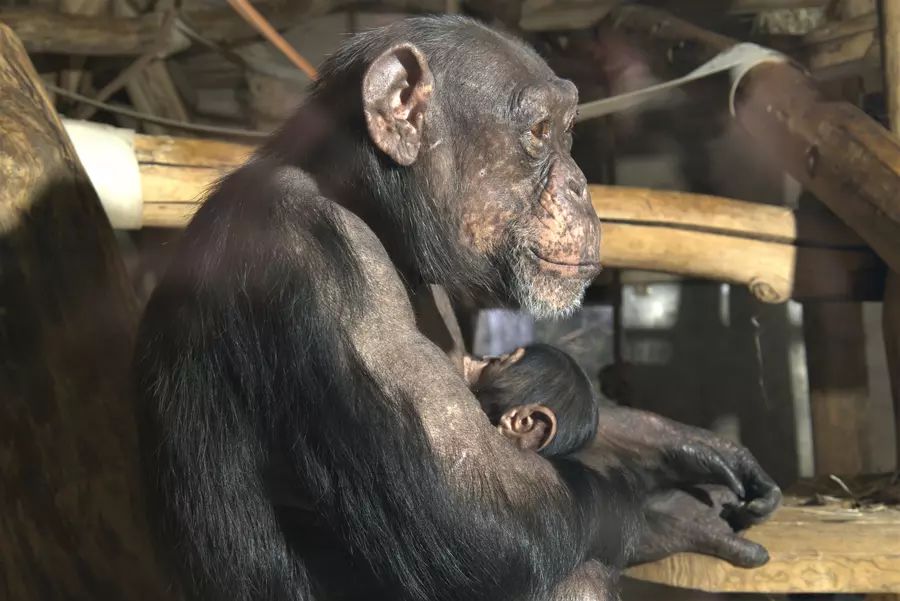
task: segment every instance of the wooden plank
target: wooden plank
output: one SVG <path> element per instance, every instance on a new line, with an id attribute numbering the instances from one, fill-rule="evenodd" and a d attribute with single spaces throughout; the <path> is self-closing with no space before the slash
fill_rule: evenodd
<path id="1" fill-rule="evenodd" d="M 68 57 L 69 66 L 60 72 L 60 86 L 71 92 L 77 92 L 87 74 L 84 68 L 86 60 L 84 56 L 75 55 Z M 108 4 L 107 0 L 59 0 L 58 9 L 65 14 L 97 15 L 107 12 Z"/>
<path id="2" fill-rule="evenodd" d="M 155 13 L 136 18 L 121 18 L 108 16 L 67 14 L 38 7 L 0 7 L 0 20 L 12 29 L 24 44 L 29 53 L 69 54 L 91 56 L 138 56 L 154 47 L 161 23 L 161 15 Z M 186 49 L 191 43 L 174 29 L 168 43 L 163 46 L 162 55 L 167 55 Z"/>
<path id="3" fill-rule="evenodd" d="M 621 187 L 591 186 L 595 209 L 604 221 L 603 260 L 608 267 L 643 269 L 748 285 L 759 298 L 774 303 L 789 299 L 881 299 L 884 267 L 860 238 L 829 214 L 795 212 L 782 208 L 702 195 Z M 197 209 L 211 183 L 246 160 L 253 150 L 252 146 L 194 139 L 137 135 L 134 142 L 141 174 L 143 198 L 143 223 L 145 227 L 183 227 Z"/>
<path id="4" fill-rule="evenodd" d="M 445 9 L 444 0 L 301 0 L 294 2 L 262 2 L 254 4 L 260 13 L 278 30 L 283 30 L 303 20 L 343 10 L 366 10 L 403 13 L 439 13 Z M 180 13 L 187 25 L 206 39 L 216 43 L 233 44 L 258 37 L 258 32 L 232 9 L 228 7 L 221 8 L 214 3 L 198 3 L 188 6 Z"/>
<path id="5" fill-rule="evenodd" d="M 896 194 L 900 187 L 900 141 L 856 107 L 844 102 L 830 102 L 822 95 L 805 73 L 790 63 L 764 63 L 753 68 L 741 79 L 736 98 L 736 121 L 771 155 L 771 159 L 792 175 L 853 229 L 894 269 L 900 269 L 900 203 Z M 614 27 L 647 43 L 662 56 L 668 55 L 679 71 L 692 69 L 735 44 L 734 40 L 689 24 L 661 11 L 628 4 L 613 11 L 609 18 Z"/>
<path id="6" fill-rule="evenodd" d="M 139 163 L 170 166 L 174 167 L 185 166 L 212 168 L 236 168 L 249 158 L 255 147 L 248 145 L 212 140 L 166 136 L 152 136 L 137 134 L 134 138 L 135 152 Z"/>
<path id="7" fill-rule="evenodd" d="M 772 559 L 766 566 L 750 570 L 735 568 L 720 560 L 692 554 L 681 554 L 656 563 L 629 569 L 629 576 L 666 585 L 723 593 L 900 593 L 900 513 L 897 509 L 855 510 L 836 507 L 797 507 L 789 498 L 768 523 L 752 528 L 747 534 L 748 538 L 766 546 Z"/>
<path id="8" fill-rule="evenodd" d="M 140 166 L 144 206 L 144 225 L 150 227 L 159 226 L 166 227 L 186 224 L 211 184 L 248 159 L 254 148 L 246 145 L 208 140 L 159 136 L 136 135 L 134 139 L 135 153 Z"/>
<path id="9" fill-rule="evenodd" d="M 872 13 L 840 21 L 833 22 L 804 36 L 798 55 L 811 70 L 819 72 L 845 65 L 850 65 L 868 68 L 877 67 L 880 60 L 880 46 L 877 32 L 878 28 L 877 17 Z"/>
<path id="10" fill-rule="evenodd" d="M 172 598 L 152 547 L 138 473 L 135 418 L 127 391 L 131 346 L 137 324 L 138 305 L 117 251 L 117 242 L 96 195 L 24 50 L 7 27 L 0 24 L 0 177 L 0 294 L 2 298 L 0 349 L 3 358 L 0 382 L 0 539 L 0 587 L 9 599 L 24 601 L 55 599 L 106 599 L 159 601 Z"/>
<path id="11" fill-rule="evenodd" d="M 164 59 L 154 59 L 144 68 L 143 72 L 134 76 L 126 85 L 131 101 L 138 110 L 153 115 L 184 122 L 190 121 L 187 109 L 182 101 Z M 149 133 L 162 134 L 167 133 L 167 128 L 147 122 L 144 127 Z"/>
<path id="12" fill-rule="evenodd" d="M 866 467 L 866 407 L 869 401 L 868 376 L 865 349 L 865 331 L 861 304 L 852 302 L 810 302 L 803 305 L 803 324 L 808 373 L 815 470 L 817 474 L 860 474 Z"/>
<path id="13" fill-rule="evenodd" d="M 900 470 L 900 270 L 895 269 L 888 275 L 883 307 L 883 330 L 893 401 L 895 427 L 896 469 Z M 900 2 L 884 2 L 882 5 L 885 80 L 885 89 L 887 93 L 889 116 L 892 132 L 900 138 Z"/>
<path id="14" fill-rule="evenodd" d="M 789 299 L 881 299 L 884 268 L 859 237 L 837 219 L 826 214 L 798 213 L 782 208 L 701 195 L 621 187 L 591 186 L 595 209 L 605 222 L 602 254 L 607 267 L 645 269 L 748 285 L 758 297 L 774 303 Z M 134 142 L 140 167 L 144 202 L 143 222 L 146 227 L 183 227 L 202 201 L 205 191 L 214 180 L 241 164 L 252 152 L 252 146 L 181 138 L 137 135 Z"/>
<path id="15" fill-rule="evenodd" d="M 608 268 L 649 270 L 748 286 L 761 301 L 778 303 L 791 298 L 803 300 L 829 300 L 840 299 L 877 300 L 882 296 L 884 268 L 881 262 L 868 250 L 810 248 L 710 233 L 635 224 L 606 223 L 604 227 L 602 253 L 604 265 Z M 196 211 L 199 203 L 188 202 L 144 204 L 143 219 L 145 227 L 183 227 Z M 199 170 L 184 170 L 179 173 L 196 186 L 196 196 L 200 201 L 203 192 Z M 149 169 L 141 168 L 142 174 L 150 172 L 150 180 L 172 182 Z M 154 183 L 156 191 L 163 190 Z"/>
<path id="16" fill-rule="evenodd" d="M 160 58 L 154 58 L 138 73 L 129 79 L 126 88 L 133 104 L 140 111 L 152 115 L 184 122 L 189 121 L 189 115 L 186 107 L 180 96 L 164 59 Z M 137 10 L 125 0 L 114 0 L 114 7 L 119 15 L 133 18 L 137 16 Z M 166 128 L 157 124 L 145 123 L 144 127 L 147 132 L 154 134 L 167 134 Z"/>
<path id="17" fill-rule="evenodd" d="M 795 246 L 710 233 L 654 226 L 608 223 L 603 228 L 602 261 L 608 267 L 657 271 L 748 286 L 753 294 L 762 301 L 776 303 L 790 299 L 826 299 L 880 296 L 882 272 L 880 262 L 864 251 L 799 248 Z"/>
<path id="18" fill-rule="evenodd" d="M 621 186 L 591 185 L 593 205 L 605 222 L 638 222 L 649 225 L 664 224 L 755 239 L 828 248 L 863 248 L 867 245 L 859 236 L 831 215 L 818 212 L 799 213 L 785 207 L 740 201 L 709 195 Z"/>
<path id="19" fill-rule="evenodd" d="M 609 267 L 651 270 L 745 285 L 766 302 L 780 302 L 789 299 L 881 299 L 884 267 L 863 242 L 838 221 L 824 216 L 798 216 L 790 211 L 774 207 L 707 196 L 626 188 L 591 186 L 597 212 L 605 222 L 602 252 L 604 264 Z M 192 142 L 193 152 L 172 141 L 169 150 L 156 152 L 138 151 L 144 198 L 143 219 L 144 227 L 183 227 L 195 212 L 211 182 L 228 172 L 250 149 L 246 146 L 232 151 L 227 144 L 214 149 L 209 160 L 203 158 L 207 142 Z M 137 143 L 148 144 L 150 137 Z"/>

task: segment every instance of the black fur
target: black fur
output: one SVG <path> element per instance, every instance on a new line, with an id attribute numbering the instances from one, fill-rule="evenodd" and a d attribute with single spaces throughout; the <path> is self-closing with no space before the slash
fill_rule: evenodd
<path id="1" fill-rule="evenodd" d="M 359 83 L 363 67 L 378 53 L 398 40 L 411 41 L 427 53 L 438 84 L 448 70 L 460 68 L 455 53 L 484 51 L 475 38 L 497 35 L 465 19 L 425 17 L 355 38 L 325 65 L 314 97 L 273 141 L 245 166 L 218 184 L 187 230 L 171 268 L 150 301 L 140 329 L 135 365 L 143 463 L 162 549 L 191 599 L 254 600 L 356 599 L 497 601 L 547 598 L 558 583 L 589 557 L 599 557 L 609 565 L 620 563 L 634 522 L 635 486 L 623 471 L 600 476 L 572 462 L 557 463 L 566 494 L 537 488 L 532 499 L 506 499 L 488 477 L 463 492 L 450 488 L 434 457 L 413 402 L 406 392 L 385 392 L 361 362 L 347 336 L 346 324 L 365 318 L 362 301 L 368 293 L 359 262 L 337 217 L 335 202 L 363 217 L 380 237 L 404 277 L 443 283 L 458 291 L 475 289 L 501 295 L 502 273 L 455 242 L 453 205 L 428 194 L 427 171 L 397 169 L 374 151 L 359 117 Z M 532 61 L 530 51 L 517 44 L 510 51 Z M 451 142 L 463 153 L 466 133 Z"/>
<path id="2" fill-rule="evenodd" d="M 502 414 L 513 407 L 530 404 L 544 405 L 555 413 L 557 420 L 557 432 L 551 443 L 539 452 L 546 457 L 561 457 L 583 449 L 596 438 L 599 409 L 598 401 L 589 378 L 573 358 L 561 350 L 546 344 L 533 344 L 526 347 L 522 358 L 501 370 L 489 370 L 483 375 L 472 389 L 492 423 L 496 424 Z"/>

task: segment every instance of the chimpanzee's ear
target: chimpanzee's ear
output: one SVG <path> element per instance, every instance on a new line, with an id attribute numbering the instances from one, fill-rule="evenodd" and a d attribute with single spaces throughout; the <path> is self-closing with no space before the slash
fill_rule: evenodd
<path id="1" fill-rule="evenodd" d="M 380 55 L 368 68 L 363 79 L 362 99 L 365 117 L 370 136 L 376 146 L 400 165 L 407 166 L 415 162 L 421 145 L 423 120 L 433 89 L 434 80 L 424 55 L 412 44 L 405 43 L 394 47 Z"/>
<path id="2" fill-rule="evenodd" d="M 539 451 L 547 447 L 555 437 L 557 428 L 557 420 L 554 412 L 545 406 L 538 404 L 528 404 L 512 407 L 503 413 L 497 426 L 502 434 L 516 443 L 519 448 Z"/>
<path id="3" fill-rule="evenodd" d="M 487 360 L 476 358 L 467 354 L 463 356 L 463 367 L 464 379 L 469 386 L 473 386 L 477 384 L 485 368 L 488 364 Z"/>

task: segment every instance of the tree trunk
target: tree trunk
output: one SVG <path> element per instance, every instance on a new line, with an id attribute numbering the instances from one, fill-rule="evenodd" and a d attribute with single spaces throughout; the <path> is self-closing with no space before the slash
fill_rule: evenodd
<path id="1" fill-rule="evenodd" d="M 118 254 L 112 229 L 23 48 L 8 28 L 0 24 L 0 229 L 0 442 L 0 581 L 9 599 L 44 601 L 56 599 L 161 600 L 168 598 L 149 540 L 137 468 L 135 417 L 126 382 L 138 307 Z"/>

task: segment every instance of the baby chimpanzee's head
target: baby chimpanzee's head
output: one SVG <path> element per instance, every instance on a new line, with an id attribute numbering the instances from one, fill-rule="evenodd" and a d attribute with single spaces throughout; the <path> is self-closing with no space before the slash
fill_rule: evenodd
<path id="1" fill-rule="evenodd" d="M 559 349 L 545 344 L 534 344 L 499 357 L 485 358 L 481 360 L 465 358 L 466 379 L 492 424 L 521 448 L 535 450 L 547 457 L 558 457 L 580 450 L 593 440 L 596 434 L 598 414 L 598 405 L 590 380 L 574 359 Z"/>

